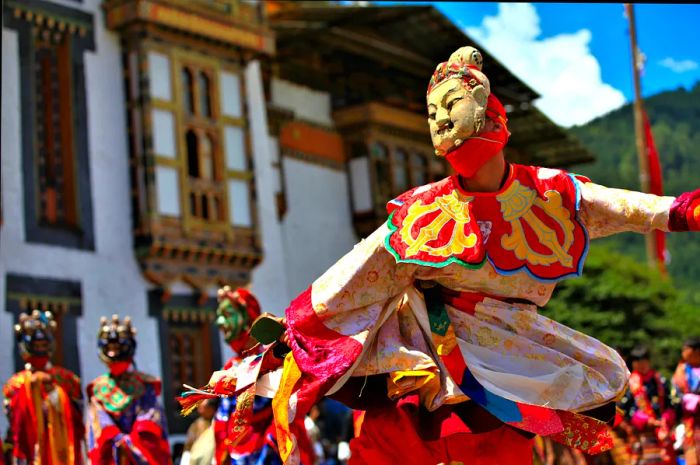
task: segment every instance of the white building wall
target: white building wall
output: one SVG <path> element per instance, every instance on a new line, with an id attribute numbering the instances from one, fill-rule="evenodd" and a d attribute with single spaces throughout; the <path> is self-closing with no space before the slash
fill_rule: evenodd
<path id="1" fill-rule="evenodd" d="M 312 122 L 323 126 L 332 127 L 333 123 L 331 108 L 330 94 L 312 89 L 282 79 L 272 78 L 270 91 L 273 104 L 281 108 L 293 111 L 297 118 Z"/>
<path id="2" fill-rule="evenodd" d="M 21 160 L 20 78 L 17 35 L 15 31 L 2 27 L 2 187 L 3 221 L 0 232 L 0 301 L 4 308 L 6 274 L 13 273 L 37 277 L 80 281 L 82 290 L 83 317 L 78 320 L 77 335 L 83 386 L 106 370 L 97 357 L 96 334 L 100 315 L 116 313 L 131 315 L 139 332 L 136 361 L 140 370 L 161 376 L 160 350 L 156 322 L 147 315 L 147 285 L 136 261 L 133 248 L 127 137 L 120 47 L 117 35 L 105 29 L 103 14 L 97 0 L 90 0 L 81 5 L 73 2 L 61 3 L 91 12 L 94 16 L 95 52 L 84 52 L 88 126 L 88 136 L 95 250 L 87 251 L 26 242 L 24 232 L 24 199 Z M 0 380 L 4 381 L 14 373 L 12 318 L 4 309 L 0 313 L 0 338 L 4 341 L 0 361 Z M 4 431 L 7 425 L 4 415 L 0 415 L 0 430 Z"/>
<path id="3" fill-rule="evenodd" d="M 281 225 L 285 251 L 283 262 L 292 299 L 304 290 L 330 266 L 352 248 L 357 241 L 352 222 L 347 172 L 296 159 L 285 157 L 283 161 L 283 172 L 285 181 L 288 210 Z M 330 94 L 279 79 L 273 79 L 271 85 L 271 97 L 273 105 L 294 112 L 295 118 L 328 127 L 333 128 Z"/>
<path id="4" fill-rule="evenodd" d="M 11 249 L 7 249 L 7 237 L 23 237 L 21 210 L 22 201 L 21 192 L 21 167 L 19 155 L 20 151 L 20 125 L 19 112 L 20 108 L 18 39 L 16 32 L 2 27 L 2 80 L 1 89 L 2 93 L 1 116 L 0 120 L 2 145 L 1 152 L 0 182 L 3 222 L 0 228 L 0 304 L 3 308 L 0 312 L 0 341 L 4 341 L 1 347 L 0 366 L 0 381 L 4 383 L 14 372 L 14 362 L 12 346 L 14 340 L 12 316 L 4 310 L 6 299 L 6 289 L 5 276 L 7 272 L 6 256 Z M 5 415 L 0 415 L 0 432 L 4 433 L 8 427 Z"/>
<path id="5" fill-rule="evenodd" d="M 87 251 L 26 242 L 24 235 L 23 187 L 21 156 L 20 79 L 17 35 L 15 31 L 2 27 L 2 183 L 3 223 L 0 227 L 0 303 L 6 302 L 6 274 L 13 273 L 36 277 L 80 281 L 82 290 L 83 317 L 78 320 L 78 346 L 83 385 L 105 371 L 96 353 L 96 334 L 99 316 L 115 313 L 131 315 L 139 331 L 136 361 L 140 370 L 162 377 L 157 321 L 148 316 L 147 299 L 148 284 L 143 277 L 134 255 L 130 195 L 129 160 L 120 46 L 118 36 L 106 30 L 99 0 L 88 0 L 83 3 L 56 2 L 91 12 L 94 16 L 95 52 L 84 52 L 88 126 L 88 139 L 95 251 Z M 263 310 L 281 315 L 288 303 L 356 243 L 349 202 L 346 172 L 288 158 L 284 162 L 288 211 L 282 223 L 278 218 L 274 196 L 275 172 L 272 164 L 274 152 L 278 150 L 275 139 L 269 136 L 259 62 L 250 62 L 245 71 L 246 87 L 255 174 L 258 219 L 265 259 L 254 271 L 250 288 L 258 296 Z M 275 81 L 272 90 L 275 105 L 295 111 L 298 118 L 332 127 L 330 95 L 283 81 Z M 4 309 L 0 314 L 0 338 L 5 341 L 0 359 L 0 382 L 14 373 L 12 318 Z M 0 415 L 0 432 L 7 426 L 4 415 Z M 226 346 L 221 354 L 224 361 L 231 354 Z M 189 291 L 175 286 L 172 291 Z"/>
<path id="6" fill-rule="evenodd" d="M 348 182 L 346 172 L 332 169 L 287 157 L 284 161 L 284 171 L 287 200 L 289 208 L 283 222 L 283 235 L 285 242 L 285 267 L 288 278 L 288 284 L 293 298 L 308 287 L 317 278 L 351 249 L 358 240 L 354 231 L 348 193 Z"/>
<path id="7" fill-rule="evenodd" d="M 258 221 L 262 238 L 264 259 L 253 272 L 251 290 L 258 298 L 263 311 L 281 315 L 290 300 L 286 275 L 283 263 L 284 255 L 284 246 L 281 227 L 278 220 L 274 193 L 271 187 L 274 183 L 274 173 L 272 165 L 272 152 L 274 148 L 269 135 L 266 112 L 266 105 L 259 62 L 255 61 L 248 64 L 245 74 L 250 126 L 254 163 Z"/>

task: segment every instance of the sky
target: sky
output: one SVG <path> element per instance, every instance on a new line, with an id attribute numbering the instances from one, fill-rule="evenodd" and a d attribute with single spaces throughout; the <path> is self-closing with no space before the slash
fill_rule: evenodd
<path id="1" fill-rule="evenodd" d="M 583 124 L 632 100 L 634 96 L 628 24 L 622 4 L 604 3 L 579 4 L 549 3 L 404 2 L 371 2 L 375 4 L 432 4 L 483 48 L 541 95 L 535 105 L 556 122 L 565 127 Z M 641 84 L 643 97 L 682 87 L 691 88 L 700 78 L 700 5 L 682 4 L 635 4 L 635 13 L 639 48 L 646 58 Z"/>

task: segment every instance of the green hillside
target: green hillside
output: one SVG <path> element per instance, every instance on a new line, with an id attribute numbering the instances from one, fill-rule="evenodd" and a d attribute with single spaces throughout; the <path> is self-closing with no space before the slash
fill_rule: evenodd
<path id="1" fill-rule="evenodd" d="M 668 195 L 675 195 L 700 187 L 700 81 L 689 91 L 682 89 L 661 93 L 645 100 L 645 106 L 651 122 L 654 137 L 663 169 L 664 192 Z M 571 130 L 597 157 L 596 163 L 572 167 L 572 171 L 583 174 L 591 178 L 594 182 L 608 186 L 639 190 L 639 185 L 632 105 L 627 105 L 619 109 Z M 700 280 L 700 235 L 687 233 L 667 235 L 667 245 L 672 258 L 668 270 L 677 286 L 692 289 Z M 640 261 L 644 261 L 644 242 L 642 236 L 630 233 L 596 241 L 628 255 Z"/>

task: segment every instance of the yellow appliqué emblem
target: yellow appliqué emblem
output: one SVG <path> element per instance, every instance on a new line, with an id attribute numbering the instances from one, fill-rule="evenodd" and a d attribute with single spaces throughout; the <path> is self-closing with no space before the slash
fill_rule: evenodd
<path id="1" fill-rule="evenodd" d="M 546 200 L 540 199 L 535 191 L 523 185 L 516 180 L 505 192 L 497 196 L 503 217 L 512 226 L 512 234 L 502 235 L 501 244 L 504 249 L 512 251 L 518 259 L 526 261 L 534 265 L 549 265 L 555 263 L 560 263 L 567 268 L 573 265 L 573 257 L 568 252 L 573 242 L 574 236 L 574 224 L 567 209 L 563 207 L 561 195 L 556 190 L 549 190 L 544 193 Z M 564 237 L 563 242 L 559 241 L 556 231 L 547 226 L 534 212 L 532 208 L 538 208 L 545 214 L 556 221 L 561 228 Z M 547 254 L 536 252 L 531 246 L 526 237 L 523 224 L 527 224 L 537 237 L 539 243 L 549 249 L 551 253 Z"/>
<path id="2" fill-rule="evenodd" d="M 478 238 L 474 232 L 466 233 L 463 226 L 470 223 L 469 203 L 473 198 L 460 195 L 457 191 L 453 191 L 448 194 L 436 197 L 432 203 L 425 205 L 419 200 L 411 205 L 400 229 L 401 238 L 408 247 L 406 251 L 406 257 L 414 257 L 421 251 L 435 257 L 445 258 L 463 253 L 467 249 L 472 248 L 476 245 Z M 428 246 L 427 243 L 438 238 L 441 232 L 450 223 L 454 223 L 451 236 L 443 245 L 435 247 Z M 420 220 L 434 212 L 440 212 L 430 223 L 419 228 L 418 236 L 413 237 L 412 229 Z"/>

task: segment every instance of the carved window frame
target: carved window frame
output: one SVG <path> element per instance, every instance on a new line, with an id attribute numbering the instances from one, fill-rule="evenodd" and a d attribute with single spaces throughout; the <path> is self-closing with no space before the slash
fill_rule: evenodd
<path id="1" fill-rule="evenodd" d="M 220 332 L 215 324 L 215 311 L 217 304 L 215 297 L 202 300 L 199 295 L 167 295 L 161 290 L 153 290 L 148 292 L 149 314 L 157 318 L 158 325 L 163 385 L 163 395 L 170 433 L 185 433 L 192 419 L 183 417 L 178 413 L 180 408 L 175 398 L 183 391 L 181 384 L 185 383 L 199 388 L 207 383 L 212 372 L 222 367 L 221 341 Z M 182 357 L 184 348 L 181 344 L 183 338 L 189 336 L 194 345 L 191 347 L 192 357 Z M 194 376 L 189 379 L 182 378 L 182 369 L 187 367 L 188 362 Z"/>
<path id="2" fill-rule="evenodd" d="M 47 244 L 93 251 L 95 246 L 89 156 L 84 57 L 84 52 L 95 50 L 93 15 L 80 10 L 40 0 L 3 1 L 3 25 L 17 31 L 19 47 L 21 140 L 24 201 L 24 227 L 27 242 Z M 56 89 L 47 88 L 43 94 L 58 102 L 56 115 L 46 113 L 37 91 L 39 70 L 37 60 L 37 50 L 43 48 L 50 53 L 52 42 L 55 47 L 55 72 L 59 77 L 55 80 L 47 79 Z M 49 150 L 51 156 L 63 166 L 61 197 L 65 197 L 65 204 L 59 208 L 51 205 L 51 199 L 59 199 L 58 195 L 51 195 L 47 187 L 46 173 L 41 172 L 46 160 L 46 150 L 42 151 L 42 140 L 52 143 L 61 140 L 60 150 Z M 56 137 L 40 132 L 47 122 Z M 59 216 L 64 216 L 66 221 L 59 221 Z"/>
<path id="3" fill-rule="evenodd" d="M 160 156 L 153 152 L 156 167 L 163 166 L 176 169 L 178 174 L 180 217 L 174 218 L 161 215 L 171 220 L 179 220 L 185 232 L 216 231 L 230 236 L 233 231 L 253 234 L 257 229 L 257 219 L 255 205 L 254 176 L 243 70 L 240 66 L 219 59 L 208 57 L 193 51 L 176 48 L 168 48 L 149 43 L 144 47 L 144 55 L 153 52 L 167 56 L 170 62 L 170 81 L 172 85 L 172 101 L 150 97 L 150 108 L 164 110 L 173 113 L 175 124 L 175 144 L 176 156 L 172 158 Z M 203 137 L 208 137 L 212 143 L 213 169 L 214 179 L 208 180 L 191 178 L 188 167 L 187 132 L 192 131 L 196 134 L 200 169 L 202 165 L 201 157 Z M 246 170 L 228 169 L 226 165 L 224 132 L 226 125 L 242 129 Z M 246 183 L 248 198 L 249 225 L 232 224 L 229 202 L 229 181 L 242 181 Z M 241 107 L 241 117 L 235 117 L 224 114 L 221 107 L 221 76 L 223 72 L 237 75 L 239 80 L 239 96 Z M 209 79 L 211 117 L 205 117 L 201 115 L 198 75 L 203 72 Z M 189 69 L 193 77 L 193 88 L 194 114 L 189 115 L 185 108 L 183 69 Z M 204 218 L 199 207 L 193 210 L 190 205 L 203 206 L 204 202 L 192 202 L 193 195 L 198 199 L 208 194 L 210 199 L 205 203 L 209 206 L 209 214 Z M 212 196 L 216 196 L 218 207 L 213 207 Z"/>

